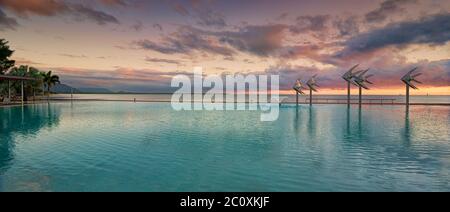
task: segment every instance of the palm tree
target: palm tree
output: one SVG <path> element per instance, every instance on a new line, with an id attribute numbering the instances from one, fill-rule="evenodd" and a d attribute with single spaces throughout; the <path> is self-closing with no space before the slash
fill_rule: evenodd
<path id="1" fill-rule="evenodd" d="M 60 83 L 59 76 L 55 75 L 52 75 L 52 71 L 48 71 L 47 73 L 43 73 L 43 81 L 47 88 L 47 100 L 49 100 L 50 91 L 53 86 L 58 83 L 58 84 Z"/>

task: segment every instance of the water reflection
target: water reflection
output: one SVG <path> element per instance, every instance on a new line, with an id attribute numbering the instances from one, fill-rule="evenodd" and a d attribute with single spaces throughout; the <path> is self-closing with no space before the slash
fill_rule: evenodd
<path id="1" fill-rule="evenodd" d="M 370 127 L 369 127 L 365 125 L 370 125 L 369 120 L 363 119 L 363 112 L 364 108 L 359 106 L 356 107 L 358 108 L 352 107 L 347 107 L 345 113 L 345 123 L 342 124 L 342 126 L 345 126 L 343 130 L 344 132 L 344 140 L 357 141 L 365 141 L 370 140 L 368 131 Z M 358 113 L 352 116 L 352 112 Z"/>
<path id="2" fill-rule="evenodd" d="M 362 109 L 361 105 L 359 105 L 358 110 L 358 136 L 361 138 L 363 134 L 362 129 Z"/>
<path id="3" fill-rule="evenodd" d="M 309 124 L 303 119 L 305 119 L 307 114 L 305 112 L 306 109 L 305 108 L 301 106 L 297 106 L 295 110 L 295 116 L 293 125 L 295 132 L 297 142 L 303 140 L 303 135 L 306 133 L 305 130 L 307 126 L 305 125 Z"/>
<path id="4" fill-rule="evenodd" d="M 317 133 L 318 127 L 317 118 L 318 120 L 317 113 L 317 108 L 313 107 L 296 107 L 294 111 L 295 111 L 294 117 L 293 120 L 293 129 L 294 129 L 297 140 L 298 141 L 302 140 L 302 137 L 307 136 L 306 138 L 310 141 L 316 140 Z"/>
<path id="5" fill-rule="evenodd" d="M 351 128 L 350 124 L 351 116 L 351 112 L 350 105 L 348 105 L 346 112 L 346 136 L 344 136 L 348 138 L 351 133 L 350 127 Z"/>
<path id="6" fill-rule="evenodd" d="M 315 109 L 311 106 L 309 108 L 309 116 L 307 125 L 308 133 L 309 137 L 311 138 L 315 138 L 317 130 L 316 123 L 316 113 Z"/>
<path id="7" fill-rule="evenodd" d="M 403 135 L 402 133 L 404 143 L 406 146 L 410 146 L 411 142 L 411 135 L 410 122 L 409 111 L 409 107 L 407 106 L 405 110 L 405 121 Z"/>
<path id="8" fill-rule="evenodd" d="M 300 132 L 299 121 L 299 108 L 297 104 L 295 111 L 295 115 L 294 124 L 295 134 L 297 135 L 297 139 L 298 141 L 298 136 Z"/>
<path id="9" fill-rule="evenodd" d="M 7 172 L 0 175 L 0 184 L 5 183 L 2 190 L 21 191 L 25 190 L 82 191 L 114 190 L 131 191 L 147 190 L 152 191 L 208 190 L 223 190 L 316 191 L 389 191 L 448 190 L 449 150 L 449 109 L 436 107 L 412 107 L 411 114 L 405 113 L 404 107 L 394 106 L 354 106 L 347 108 L 343 105 L 285 106 L 281 109 L 279 122 L 269 123 L 254 122 L 251 117 L 259 117 L 259 113 L 232 113 L 228 112 L 176 113 L 171 110 L 170 105 L 160 104 L 135 104 L 114 102 L 88 103 L 75 102 L 32 108 L 0 109 L 2 135 L 0 144 L 9 144 L 9 149 L 2 149 L 0 159 L 10 158 L 14 160 L 0 165 Z M 183 179 L 193 179 L 179 187 Z M 411 140 L 415 141 L 408 146 L 402 142 Z M 130 173 L 135 177 L 127 182 L 122 179 L 129 179 Z M 122 180 L 123 184 L 115 183 Z"/>
<path id="10" fill-rule="evenodd" d="M 50 104 L 39 104 L 37 105 L 32 105 L 20 107 L 8 107 L 0 108 L 1 125 L 0 126 L 0 176 L 7 170 L 11 162 L 14 158 L 15 137 L 20 136 L 33 136 L 43 129 L 56 127 L 59 123 L 59 119 L 61 111 L 60 107 Z"/>

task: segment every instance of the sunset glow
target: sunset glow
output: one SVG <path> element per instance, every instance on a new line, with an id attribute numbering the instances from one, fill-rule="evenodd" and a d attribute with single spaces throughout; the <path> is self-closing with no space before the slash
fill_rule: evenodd
<path id="1" fill-rule="evenodd" d="M 401 76 L 413 67 L 418 67 L 423 72 L 421 89 L 412 91 L 410 95 L 450 95 L 450 4 L 445 0 L 428 1 L 424 0 L 382 0 L 378 1 L 360 0 L 333 1 L 293 0 L 274 1 L 264 0 L 235 1 L 201 0 L 171 0 L 161 1 L 115 0 L 78 1 L 60 0 L 0 0 L 0 38 L 6 39 L 15 51 L 13 57 L 17 65 L 29 65 L 46 70 L 52 70 L 61 76 L 62 83 L 77 87 L 101 87 L 116 91 L 139 92 L 170 92 L 170 79 L 178 73 L 191 73 L 195 66 L 203 67 L 205 74 L 247 73 L 279 74 L 282 93 L 292 93 L 291 88 L 297 78 L 308 78 L 316 73 L 320 86 L 320 94 L 346 94 L 346 85 L 340 76 L 349 68 L 356 64 L 360 64 L 361 69 L 371 68 L 374 84 L 365 94 L 404 95 L 404 86 L 400 80 Z"/>

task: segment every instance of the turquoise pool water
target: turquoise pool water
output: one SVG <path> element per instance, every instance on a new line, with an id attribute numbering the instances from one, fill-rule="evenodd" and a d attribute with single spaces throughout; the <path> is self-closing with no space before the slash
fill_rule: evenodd
<path id="1" fill-rule="evenodd" d="M 260 111 L 190 111 L 176 112 L 166 103 L 88 102 L 55 103 L 21 107 L 0 108 L 0 191 L 7 191 L 450 191 L 450 107 L 434 106 L 412 106 L 408 112 L 401 106 L 369 106 L 348 108 L 344 105 L 285 106 L 281 108 L 279 120 L 275 122 L 260 122 Z"/>

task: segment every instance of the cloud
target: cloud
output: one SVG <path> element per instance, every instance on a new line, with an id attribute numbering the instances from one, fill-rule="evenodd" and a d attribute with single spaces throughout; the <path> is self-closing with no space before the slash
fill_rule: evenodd
<path id="1" fill-rule="evenodd" d="M 144 28 L 144 26 L 142 22 L 140 21 L 136 21 L 136 23 L 131 26 L 132 29 L 138 32 L 142 31 Z"/>
<path id="2" fill-rule="evenodd" d="M 72 54 L 60 53 L 62 54 L 57 54 L 60 56 L 72 58 L 87 58 L 87 56 L 83 54 L 84 55 L 76 55 Z"/>
<path id="3" fill-rule="evenodd" d="M 19 0 L 21 1 L 15 0 L 0 0 L 0 5 L 5 7 L 11 10 L 20 15 L 26 16 L 30 14 L 34 14 L 44 16 L 53 16 L 63 12 L 65 12 L 69 9 L 67 5 L 62 1 L 52 0 Z"/>
<path id="4" fill-rule="evenodd" d="M 141 40 L 133 42 L 136 45 L 141 48 L 145 50 L 150 50 L 166 54 L 186 53 L 190 50 L 185 49 L 183 46 L 172 39 L 168 38 L 164 39 L 166 40 L 164 44 L 162 45 L 158 43 L 148 40 Z"/>
<path id="5" fill-rule="evenodd" d="M 119 23 L 118 19 L 113 16 L 101 11 L 95 10 L 80 4 L 76 4 L 71 6 L 71 11 L 73 11 L 75 15 L 82 19 L 86 19 L 94 21 L 98 24 L 100 25 L 104 25 L 110 23 L 119 24 Z"/>
<path id="6" fill-rule="evenodd" d="M 98 0 L 103 4 L 109 6 L 126 6 L 127 4 L 128 3 L 124 0 Z"/>
<path id="7" fill-rule="evenodd" d="M 246 26 L 241 28 L 237 31 L 228 31 L 213 33 L 212 34 L 218 37 L 221 42 L 230 45 L 239 50 L 259 56 L 263 56 L 266 57 L 275 54 L 278 50 L 282 48 L 282 42 L 285 36 L 285 31 L 288 27 L 286 25 L 278 24 L 272 25 L 262 25 Z"/>
<path id="8" fill-rule="evenodd" d="M 179 14 L 183 16 L 186 16 L 190 14 L 187 8 L 181 4 L 179 3 L 174 3 L 171 5 L 174 10 L 175 11 Z"/>
<path id="9" fill-rule="evenodd" d="M 160 31 L 163 31 L 163 27 L 159 24 L 153 24 L 153 28 L 154 28 Z"/>
<path id="10" fill-rule="evenodd" d="M 198 14 L 198 19 L 197 23 L 202 26 L 213 27 L 222 28 L 226 26 L 227 26 L 227 24 L 225 20 L 225 16 L 222 14 L 214 11 L 210 9 L 204 9 L 206 10 L 199 11 Z"/>
<path id="11" fill-rule="evenodd" d="M 216 54 L 220 55 L 229 56 L 233 55 L 235 52 L 231 48 L 221 45 L 215 40 L 207 35 L 208 33 L 188 26 L 184 26 L 179 28 L 177 32 L 171 34 L 171 36 L 163 38 L 162 42 L 154 42 L 149 40 L 145 40 L 135 41 L 134 44 L 143 49 L 156 51 L 165 54 L 189 54 L 193 52 L 198 51 L 204 53 Z"/>
<path id="12" fill-rule="evenodd" d="M 222 13 L 212 9 L 211 5 L 211 1 L 192 0 L 188 1 L 172 2 L 170 5 L 175 12 L 183 16 L 189 17 L 195 20 L 198 25 L 205 27 L 209 27 L 222 28 L 227 26 L 226 22 L 225 17 Z"/>
<path id="13" fill-rule="evenodd" d="M 50 16 L 65 15 L 69 14 L 75 16 L 79 20 L 90 20 L 95 22 L 100 25 L 104 25 L 110 23 L 115 24 L 119 23 L 118 19 L 111 15 L 101 11 L 90 8 L 81 4 L 72 3 L 68 3 L 64 1 L 52 0 L 19 0 L 21 1 L 13 0 L 0 0 L 0 5 L 12 11 L 21 16 L 37 15 L 44 16 Z"/>
<path id="14" fill-rule="evenodd" d="M 15 30 L 18 25 L 19 27 L 19 25 L 15 19 L 13 18 L 8 17 L 0 8 L 0 31 L 7 29 L 14 30 Z"/>
<path id="15" fill-rule="evenodd" d="M 164 59 L 156 58 L 152 58 L 148 57 L 145 59 L 147 62 L 158 63 L 166 63 L 180 65 L 181 63 L 177 60 Z"/>
<path id="16" fill-rule="evenodd" d="M 298 16 L 296 19 L 296 24 L 290 28 L 291 32 L 296 33 L 301 33 L 306 31 L 319 32 L 327 29 L 327 24 L 331 17 L 332 16 L 326 15 L 321 15 L 311 16 L 307 15 L 309 16 Z"/>
<path id="17" fill-rule="evenodd" d="M 334 61 L 331 61 L 328 54 L 320 54 L 319 51 L 327 47 L 327 44 L 307 44 L 303 45 L 299 45 L 285 46 L 281 49 L 279 51 L 279 55 L 278 55 L 281 59 L 285 59 L 289 60 L 301 58 L 306 59 L 306 58 L 323 63 L 334 63 Z"/>
<path id="18" fill-rule="evenodd" d="M 387 19 L 387 17 L 391 16 L 396 13 L 402 12 L 404 9 L 401 7 L 404 5 L 417 2 L 415 1 L 417 0 L 386 0 L 380 4 L 379 8 L 368 13 L 365 16 L 366 21 L 370 23 L 379 22 L 381 22 Z"/>
<path id="19" fill-rule="evenodd" d="M 301 67 L 283 66 L 280 65 L 278 66 L 269 67 L 265 72 L 260 74 L 274 75 L 278 75 L 279 77 L 279 85 L 281 90 L 288 90 L 292 89 L 293 81 L 294 83 L 296 79 L 302 78 L 300 77 L 305 76 L 304 72 L 299 70 L 305 70 L 303 69 L 297 69 Z"/>
<path id="20" fill-rule="evenodd" d="M 439 14 L 416 21 L 411 21 L 388 25 L 384 28 L 378 29 L 357 35 L 345 41 L 345 48 L 337 54 L 338 57 L 347 56 L 351 54 L 371 51 L 388 46 L 394 46 L 399 47 L 411 44 L 423 44 L 442 45 L 450 40 L 450 13 L 446 13 L 444 14 Z"/>
<path id="21" fill-rule="evenodd" d="M 425 86 L 427 85 L 431 87 L 432 86 L 449 86 L 450 82 L 450 59 L 446 60 L 444 60 L 426 64 L 422 67 L 419 66 L 419 68 L 423 68 L 422 71 L 424 74 L 420 80 L 424 82 Z"/>
<path id="22" fill-rule="evenodd" d="M 281 21 L 285 20 L 289 17 L 289 13 L 285 12 L 282 13 L 274 19 L 278 20 L 276 21 Z"/>
<path id="23" fill-rule="evenodd" d="M 340 36 L 351 36 L 359 33 L 360 31 L 359 27 L 358 18 L 355 16 L 350 16 L 348 17 L 342 17 L 338 18 L 333 22 L 335 27 L 338 31 Z"/>
<path id="24" fill-rule="evenodd" d="M 163 38 L 161 41 L 141 40 L 132 43 L 142 49 L 151 50 L 166 54 L 190 54 L 195 51 L 205 53 L 225 56 L 230 57 L 238 53 L 238 51 L 262 57 L 278 56 L 286 50 L 282 43 L 288 26 L 280 24 L 263 25 L 245 26 L 233 31 L 213 31 L 203 30 L 188 26 L 180 26 L 177 31 Z"/>

